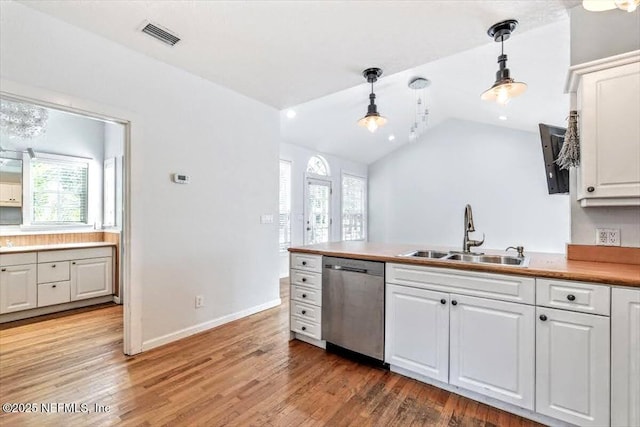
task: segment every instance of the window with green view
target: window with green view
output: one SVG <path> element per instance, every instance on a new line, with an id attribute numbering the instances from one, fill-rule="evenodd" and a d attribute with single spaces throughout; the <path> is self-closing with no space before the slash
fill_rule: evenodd
<path id="1" fill-rule="evenodd" d="M 32 159 L 30 168 L 32 195 L 32 223 L 87 223 L 88 197 L 88 163 L 83 163 L 44 159 Z"/>

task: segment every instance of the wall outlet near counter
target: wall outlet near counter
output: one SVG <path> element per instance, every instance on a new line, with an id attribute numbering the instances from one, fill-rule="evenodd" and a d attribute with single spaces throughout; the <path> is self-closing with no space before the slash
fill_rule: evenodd
<path id="1" fill-rule="evenodd" d="M 199 295 L 195 297 L 195 308 L 200 308 L 204 306 L 204 297 L 201 295 Z"/>
<path id="2" fill-rule="evenodd" d="M 621 246 L 620 239 L 620 229 L 598 228 L 596 231 L 596 245 L 611 246 Z"/>

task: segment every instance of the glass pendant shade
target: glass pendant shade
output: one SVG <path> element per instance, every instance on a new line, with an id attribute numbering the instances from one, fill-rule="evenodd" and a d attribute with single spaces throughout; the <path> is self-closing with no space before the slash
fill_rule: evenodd
<path id="1" fill-rule="evenodd" d="M 489 89 L 482 93 L 481 99 L 487 101 L 493 101 L 503 105 L 507 104 L 511 98 L 521 95 L 526 91 L 527 85 L 521 82 L 517 82 L 511 79 L 499 82 L 497 82 Z"/>
<path id="2" fill-rule="evenodd" d="M 378 128 L 386 124 L 387 120 L 384 116 L 380 116 L 377 112 L 372 114 L 368 113 L 365 117 L 361 118 L 358 122 L 359 125 L 367 128 L 370 132 L 374 133 Z"/>
<path id="3" fill-rule="evenodd" d="M 589 11 L 598 12 L 611 10 L 617 8 L 628 12 L 632 12 L 636 10 L 640 5 L 640 0 L 583 0 L 582 4 L 584 8 Z"/>

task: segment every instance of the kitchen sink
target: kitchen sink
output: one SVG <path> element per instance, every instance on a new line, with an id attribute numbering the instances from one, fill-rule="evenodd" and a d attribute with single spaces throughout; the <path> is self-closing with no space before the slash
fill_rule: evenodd
<path id="1" fill-rule="evenodd" d="M 399 255 L 401 256 L 416 257 L 423 258 L 440 259 L 445 257 L 449 255 L 449 252 L 445 252 L 433 250 L 418 250 Z"/>
<path id="2" fill-rule="evenodd" d="M 481 255 L 457 253 L 452 253 L 444 259 L 451 260 L 455 260 L 473 263 L 483 263 L 524 267 L 528 266 L 529 258 L 525 257 L 521 257 L 497 255 Z"/>
<path id="3" fill-rule="evenodd" d="M 459 261 L 471 263 L 476 263 L 513 266 L 523 267 L 527 267 L 529 263 L 529 258 L 503 255 L 491 255 L 468 253 L 450 252 L 446 252 L 434 250 L 417 250 L 401 254 L 399 256 L 444 260 Z"/>

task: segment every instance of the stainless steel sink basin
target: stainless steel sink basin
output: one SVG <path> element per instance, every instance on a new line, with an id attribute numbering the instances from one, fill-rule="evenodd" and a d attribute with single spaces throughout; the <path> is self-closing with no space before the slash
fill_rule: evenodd
<path id="1" fill-rule="evenodd" d="M 449 252 L 445 252 L 433 250 L 419 250 L 415 251 L 412 251 L 401 255 L 401 256 L 416 257 L 424 258 L 437 259 L 443 258 L 449 255 Z"/>
<path id="2" fill-rule="evenodd" d="M 500 255 L 478 255 L 470 254 L 452 253 L 444 259 L 451 260 L 455 260 L 473 263 L 483 263 L 524 267 L 528 266 L 529 258 L 527 257 L 504 256 Z"/>

